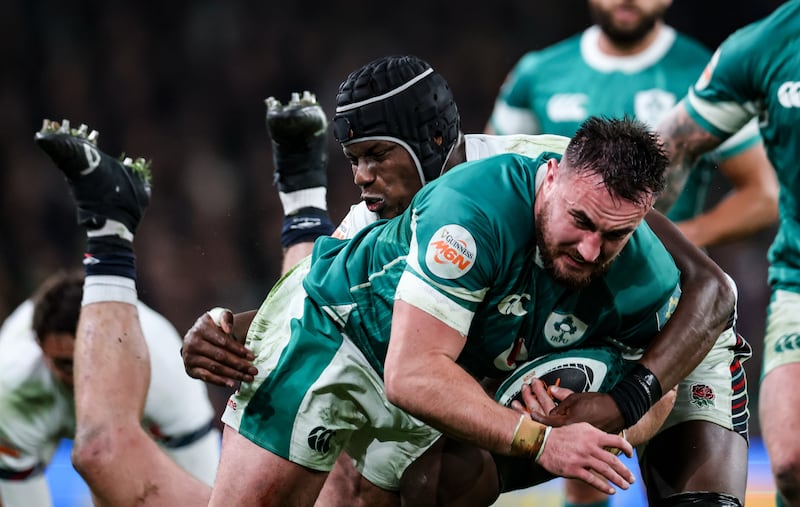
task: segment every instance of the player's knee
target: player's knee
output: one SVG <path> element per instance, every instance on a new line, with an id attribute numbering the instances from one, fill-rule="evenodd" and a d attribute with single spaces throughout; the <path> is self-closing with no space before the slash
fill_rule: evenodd
<path id="1" fill-rule="evenodd" d="M 699 492 L 685 492 L 669 496 L 663 502 L 659 504 L 663 507 L 743 507 L 742 501 L 732 495 L 721 493 L 703 491 Z"/>
<path id="2" fill-rule="evenodd" d="M 800 500 L 800 457 L 796 455 L 789 457 L 780 457 L 772 458 L 772 467 L 776 488 L 785 499 L 793 503 Z"/>
<path id="3" fill-rule="evenodd" d="M 125 439 L 125 430 L 102 424 L 82 427 L 76 433 L 71 457 L 74 468 L 85 478 L 91 477 L 123 457 L 120 450 Z"/>

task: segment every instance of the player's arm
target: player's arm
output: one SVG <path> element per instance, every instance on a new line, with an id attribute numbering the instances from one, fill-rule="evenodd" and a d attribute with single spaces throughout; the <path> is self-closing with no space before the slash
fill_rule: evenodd
<path id="1" fill-rule="evenodd" d="M 325 113 L 312 93 L 306 91 L 301 94 L 293 93 L 289 102 L 285 105 L 272 96 L 266 99 L 266 124 L 272 147 L 274 167 L 274 180 L 278 187 L 280 200 L 284 213 L 284 221 L 281 233 L 281 243 L 284 250 L 282 273 L 286 272 L 300 260 L 310 254 L 316 238 L 332 234 L 334 228 L 327 213 L 327 122 Z"/>
<path id="2" fill-rule="evenodd" d="M 465 337 L 438 319 L 406 302 L 399 300 L 395 303 L 384 375 L 387 400 L 451 436 L 499 454 L 528 456 L 553 474 L 578 478 L 609 494 L 614 492 L 608 481 L 626 490 L 634 478 L 620 460 L 603 447 L 619 447 L 630 457 L 633 448 L 621 437 L 603 432 L 585 423 L 548 429 L 527 417 L 498 404 L 487 395 L 479 383 L 455 362 L 465 344 Z"/>
<path id="3" fill-rule="evenodd" d="M 778 217 L 778 184 L 776 174 L 766 155 L 763 144 L 759 143 L 750 148 L 719 163 L 719 169 L 732 185 L 733 190 L 716 205 L 707 211 L 692 218 L 676 224 L 693 244 L 702 247 L 709 246 L 745 237 L 774 223 Z"/>
<path id="4" fill-rule="evenodd" d="M 281 274 L 285 274 L 301 260 L 311 254 L 314 242 L 318 237 L 329 235 L 334 230 L 327 212 L 326 192 L 327 176 L 327 122 L 325 114 L 312 92 L 292 93 L 290 101 L 285 105 L 273 97 L 266 99 L 266 125 L 273 152 L 274 176 L 284 214 L 284 221 L 281 236 L 283 255 Z M 237 381 L 252 382 L 258 370 L 250 363 L 255 357 L 243 344 L 256 310 L 235 316 L 228 309 L 224 313 L 214 312 L 214 320 L 207 312 L 199 317 L 184 337 L 182 352 L 185 368 L 189 375 L 220 386 L 233 387 Z"/>
<path id="5" fill-rule="evenodd" d="M 22 480 L 18 480 L 0 479 L 0 507 L 50 507 L 53 505 L 47 483 L 44 474 L 41 473 Z"/>
<path id="6" fill-rule="evenodd" d="M 708 132 L 689 116 L 684 101 L 681 101 L 666 114 L 656 127 L 656 131 L 660 134 L 670 160 L 666 175 L 667 181 L 665 189 L 656 201 L 655 208 L 663 213 L 668 212 L 683 189 L 690 170 L 695 164 L 700 156 L 719 145 L 722 139 Z"/>
<path id="7" fill-rule="evenodd" d="M 646 350 L 640 362 L 654 374 L 664 392 L 671 389 L 695 368 L 712 348 L 720 334 L 726 327 L 735 307 L 735 288 L 731 279 L 713 260 L 695 246 L 665 217 L 657 212 L 650 212 L 646 218 L 648 224 L 669 251 L 681 273 L 681 296 L 674 312 L 655 339 Z"/>

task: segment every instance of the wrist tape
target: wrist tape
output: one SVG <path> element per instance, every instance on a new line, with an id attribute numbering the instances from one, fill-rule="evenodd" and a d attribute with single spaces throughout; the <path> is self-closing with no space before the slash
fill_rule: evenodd
<path id="1" fill-rule="evenodd" d="M 652 371 L 640 363 L 637 363 L 629 374 L 618 382 L 616 386 L 608 393 L 617 404 L 624 420 L 626 429 L 636 423 L 662 396 L 662 389 L 660 383 Z"/>
<path id="2" fill-rule="evenodd" d="M 521 414 L 511 442 L 511 454 L 516 456 L 521 455 L 533 457 L 537 460 L 540 458 L 546 438 L 549 434 L 550 427 L 534 421 L 526 414 Z"/>

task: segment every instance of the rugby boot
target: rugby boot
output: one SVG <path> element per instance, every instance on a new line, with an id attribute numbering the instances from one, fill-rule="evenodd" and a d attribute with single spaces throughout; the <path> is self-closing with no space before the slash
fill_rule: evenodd
<path id="1" fill-rule="evenodd" d="M 150 182 L 150 164 L 143 157 L 135 160 L 123 156 L 118 160 L 100 151 L 97 146 L 98 133 L 83 125 L 76 129 L 71 128 L 67 119 L 60 123 L 45 119 L 41 130 L 35 134 L 35 141 L 47 154 L 66 177 L 77 206 L 78 223 L 91 231 L 111 227 L 109 234 L 126 235 L 113 230 L 116 224 L 122 224 L 130 234 L 134 233 L 149 203 L 151 189 Z"/>
<path id="2" fill-rule="evenodd" d="M 325 187 L 327 183 L 327 121 L 323 110 L 312 93 L 305 91 L 301 96 L 298 92 L 293 93 L 289 102 L 285 106 L 274 97 L 266 98 L 266 126 L 272 145 L 275 170 L 273 178 L 280 192 L 288 193 L 309 188 Z"/>

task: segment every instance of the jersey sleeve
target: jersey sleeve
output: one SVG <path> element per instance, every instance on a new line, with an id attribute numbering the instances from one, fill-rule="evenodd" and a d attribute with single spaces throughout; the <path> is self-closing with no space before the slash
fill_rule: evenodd
<path id="1" fill-rule="evenodd" d="M 413 204 L 412 235 L 405 270 L 399 281 L 395 297 L 408 303 L 434 316 L 466 336 L 475 312 L 494 283 L 507 278 L 504 268 L 511 265 L 517 256 L 524 255 L 530 239 L 518 231 L 533 231 L 532 201 L 511 197 L 508 185 L 501 182 L 503 177 L 487 180 L 485 176 L 488 171 L 502 172 L 501 166 L 507 163 L 516 164 L 527 158 L 513 155 L 503 155 L 462 165 L 460 176 L 448 178 L 446 186 L 440 185 L 435 191 L 435 199 L 429 192 Z M 533 180 L 521 185 L 533 188 Z"/>
<path id="2" fill-rule="evenodd" d="M 0 504 L 4 507 L 50 507 L 53 505 L 47 482 L 43 475 L 38 475 L 26 480 L 12 481 L 0 478 Z"/>
<path id="3" fill-rule="evenodd" d="M 514 134 L 536 134 L 540 132 L 540 123 L 533 111 L 533 97 L 530 96 L 532 88 L 529 82 L 532 76 L 537 75 L 538 61 L 538 56 L 536 52 L 532 52 L 525 55 L 515 66 L 507 77 L 495 102 L 489 123 L 494 132 L 499 135 Z"/>
<path id="4" fill-rule="evenodd" d="M 762 24 L 755 24 L 744 28 L 729 36 L 715 52 L 698 79 L 690 89 L 685 104 L 690 116 L 709 132 L 719 137 L 725 138 L 738 131 L 761 111 L 763 95 L 759 79 L 763 77 L 764 68 L 762 63 L 770 57 L 752 49 L 762 46 Z"/>

